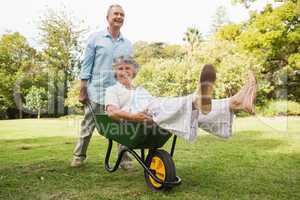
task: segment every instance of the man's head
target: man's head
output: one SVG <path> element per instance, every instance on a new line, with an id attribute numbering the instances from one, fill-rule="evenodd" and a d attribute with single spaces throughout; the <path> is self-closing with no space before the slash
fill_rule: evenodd
<path id="1" fill-rule="evenodd" d="M 122 56 L 117 58 L 113 60 L 113 65 L 115 72 L 116 78 L 119 82 L 130 81 L 135 77 L 138 71 L 139 67 L 139 66 L 132 57 L 126 57 Z"/>
<path id="2" fill-rule="evenodd" d="M 109 26 L 110 27 L 114 29 L 120 29 L 122 26 L 124 21 L 124 17 L 125 15 L 123 10 L 121 6 L 117 4 L 116 4 L 109 6 L 107 13 L 107 16 L 106 16 Z"/>

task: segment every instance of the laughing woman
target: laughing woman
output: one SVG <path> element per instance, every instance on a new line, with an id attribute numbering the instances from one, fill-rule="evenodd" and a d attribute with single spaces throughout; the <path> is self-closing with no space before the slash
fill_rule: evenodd
<path id="1" fill-rule="evenodd" d="M 117 120 L 121 119 L 133 121 L 143 121 L 154 122 L 163 128 L 168 130 L 174 134 L 192 142 L 196 138 L 198 126 L 199 127 L 215 135 L 226 138 L 232 136 L 232 130 L 233 112 L 239 110 L 243 110 L 252 114 L 254 105 L 253 104 L 256 94 L 256 82 L 253 74 L 249 75 L 248 81 L 242 89 L 235 95 L 226 99 L 216 100 L 212 100 L 213 85 L 215 81 L 216 77 L 215 71 L 212 65 L 204 65 L 198 83 L 198 90 L 194 93 L 190 95 L 181 97 L 153 97 L 147 90 L 142 87 L 135 87 L 132 81 L 138 72 L 139 66 L 131 57 L 120 57 L 114 60 L 114 64 L 115 76 L 117 80 L 117 84 L 108 88 L 106 92 L 105 101 L 105 108 L 108 115 L 112 118 Z"/>

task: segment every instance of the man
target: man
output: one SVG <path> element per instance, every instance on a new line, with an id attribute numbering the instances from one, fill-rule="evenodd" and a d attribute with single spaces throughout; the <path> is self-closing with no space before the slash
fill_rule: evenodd
<path id="1" fill-rule="evenodd" d="M 108 9 L 106 18 L 108 23 L 108 28 L 102 31 L 93 33 L 88 39 L 85 51 L 80 74 L 81 83 L 80 90 L 79 101 L 83 104 L 90 102 L 95 112 L 100 112 L 104 110 L 104 101 L 106 88 L 115 84 L 114 73 L 112 69 L 112 65 L 113 59 L 122 55 L 132 56 L 133 52 L 133 47 L 129 40 L 125 39 L 122 35 L 120 31 L 124 21 L 124 11 L 120 5 L 115 4 L 110 6 Z M 88 108 L 85 105 L 85 111 L 84 118 L 81 124 L 81 130 L 74 152 L 74 157 L 71 163 L 72 168 L 81 166 L 86 158 L 86 153 L 93 132 L 95 128 L 95 123 Z"/>

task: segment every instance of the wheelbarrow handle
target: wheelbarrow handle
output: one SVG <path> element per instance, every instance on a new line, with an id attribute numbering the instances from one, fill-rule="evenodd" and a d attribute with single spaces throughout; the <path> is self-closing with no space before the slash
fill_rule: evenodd
<path id="1" fill-rule="evenodd" d="M 95 112 L 90 102 L 91 101 L 87 101 L 85 104 L 88 108 L 91 114 L 94 121 L 96 127 L 99 133 L 101 132 L 101 129 L 98 123 L 97 124 L 96 116 Z"/>
<path id="2" fill-rule="evenodd" d="M 92 113 L 92 114 L 94 118 L 95 114 L 92 106 L 90 102 L 91 101 L 87 101 L 86 103 L 85 101 L 85 104 L 88 108 L 91 113 Z"/>

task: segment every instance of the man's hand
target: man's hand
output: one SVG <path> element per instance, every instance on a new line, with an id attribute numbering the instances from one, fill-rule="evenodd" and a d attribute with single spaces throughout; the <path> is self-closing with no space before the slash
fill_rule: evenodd
<path id="1" fill-rule="evenodd" d="M 86 104 L 89 100 L 87 92 L 87 81 L 85 80 L 81 80 L 80 91 L 79 98 L 79 102 L 83 104 Z"/>

